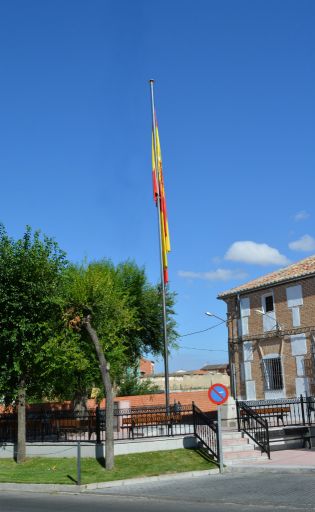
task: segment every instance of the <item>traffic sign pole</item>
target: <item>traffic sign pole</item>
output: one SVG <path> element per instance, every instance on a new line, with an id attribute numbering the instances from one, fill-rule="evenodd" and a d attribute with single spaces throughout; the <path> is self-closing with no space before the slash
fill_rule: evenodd
<path id="1" fill-rule="evenodd" d="M 220 473 L 223 473 L 223 456 L 222 437 L 222 430 L 221 411 L 221 407 L 222 406 L 218 405 L 217 410 L 217 426 L 218 446 L 218 451 L 219 465 L 219 469 Z"/>
<path id="2" fill-rule="evenodd" d="M 228 389 L 224 384 L 218 383 L 219 384 L 214 384 L 209 388 L 208 393 L 208 398 L 212 403 L 217 405 L 217 454 L 219 462 L 219 470 L 222 474 L 224 469 L 223 460 L 222 432 L 222 427 L 221 406 L 227 401 L 229 397 L 229 393 Z"/>

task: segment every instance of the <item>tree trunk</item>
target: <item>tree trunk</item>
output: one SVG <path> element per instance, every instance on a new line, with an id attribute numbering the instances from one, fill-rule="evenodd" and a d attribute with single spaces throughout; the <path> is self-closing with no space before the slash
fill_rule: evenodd
<path id="1" fill-rule="evenodd" d="M 18 422 L 17 445 L 17 449 L 16 462 L 19 463 L 24 462 L 26 458 L 26 413 L 25 402 L 26 392 L 25 383 L 22 379 L 19 384 L 18 393 Z"/>
<path id="2" fill-rule="evenodd" d="M 94 345 L 98 357 L 101 374 L 106 396 L 106 435 L 105 448 L 106 452 L 105 459 L 105 467 L 109 470 L 113 469 L 114 465 L 114 437 L 113 433 L 114 413 L 114 395 L 109 369 L 109 365 L 107 362 L 96 332 L 91 325 L 89 316 L 84 321 L 84 325 Z"/>

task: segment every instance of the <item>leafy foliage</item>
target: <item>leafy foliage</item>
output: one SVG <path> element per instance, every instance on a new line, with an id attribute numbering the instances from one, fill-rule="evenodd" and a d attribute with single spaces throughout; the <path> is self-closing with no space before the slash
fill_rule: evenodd
<path id="1" fill-rule="evenodd" d="M 39 356 L 45 343 L 51 337 L 55 321 L 59 314 L 58 296 L 62 279 L 62 275 L 67 263 L 65 257 L 65 253 L 61 251 L 55 241 L 45 236 L 41 237 L 39 232 L 32 233 L 31 228 L 27 227 L 24 236 L 16 241 L 8 236 L 2 224 L 0 230 L 0 390 L 8 402 L 16 398 L 17 390 L 21 380 L 25 381 L 27 392 L 33 396 L 42 394 L 46 384 L 42 377 Z"/>
<path id="2" fill-rule="evenodd" d="M 136 371 L 127 371 L 124 376 L 120 379 L 118 384 L 119 390 L 119 396 L 130 396 L 150 394 L 156 393 L 160 392 L 160 388 L 149 379 L 141 381 Z"/>
<path id="3" fill-rule="evenodd" d="M 102 260 L 88 265 L 72 266 L 67 270 L 64 285 L 64 303 L 65 317 L 69 326 L 79 333 L 84 344 L 89 342 L 81 323 L 86 315 L 90 315 L 92 324 L 101 342 L 107 360 L 110 364 L 110 372 L 112 377 L 116 382 L 124 373 L 126 368 L 135 367 L 141 355 L 150 352 L 156 354 L 162 353 L 163 347 L 161 300 L 161 295 L 158 287 L 150 285 L 143 269 L 139 268 L 134 262 L 127 261 L 115 267 L 110 260 Z M 173 312 L 174 296 L 168 293 L 168 326 L 171 342 L 176 339 L 175 323 L 171 316 Z"/>

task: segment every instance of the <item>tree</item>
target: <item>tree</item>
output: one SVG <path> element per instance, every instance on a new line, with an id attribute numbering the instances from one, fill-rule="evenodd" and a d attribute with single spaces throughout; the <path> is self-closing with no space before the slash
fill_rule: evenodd
<path id="1" fill-rule="evenodd" d="M 68 270 L 64 290 L 64 308 L 68 327 L 81 334 L 83 344 L 88 339 L 92 342 L 98 361 L 106 397 L 106 469 L 113 469 L 114 463 L 113 413 L 114 398 L 117 379 L 146 352 L 161 353 L 163 346 L 163 341 L 161 325 L 161 298 L 159 288 L 149 284 L 145 272 L 132 262 L 125 262 L 116 267 L 107 259 L 84 266 L 73 266 Z M 170 337 L 172 341 L 175 337 L 174 322 L 171 318 L 169 321 Z M 169 294 L 168 299 L 168 311 L 171 313 L 175 297 Z"/>
<path id="2" fill-rule="evenodd" d="M 119 396 L 129 396 L 151 394 L 160 392 L 160 388 L 149 379 L 146 379 L 143 381 L 140 380 L 137 370 L 136 369 L 133 371 L 128 371 L 120 378 L 118 383 L 119 391 Z"/>
<path id="3" fill-rule="evenodd" d="M 41 396 L 45 390 L 46 383 L 42 376 L 40 356 L 43 345 L 52 335 L 56 319 L 60 313 L 60 308 L 58 304 L 58 296 L 64 270 L 67 264 L 64 253 L 60 249 L 55 241 L 45 236 L 41 237 L 38 231 L 33 234 L 31 228 L 27 227 L 23 237 L 15 241 L 7 235 L 5 228 L 1 224 L 0 229 L 0 392 L 4 395 L 6 402 L 16 401 L 18 410 L 18 433 L 17 462 L 22 462 L 26 457 L 25 440 L 25 406 L 26 396 Z"/>

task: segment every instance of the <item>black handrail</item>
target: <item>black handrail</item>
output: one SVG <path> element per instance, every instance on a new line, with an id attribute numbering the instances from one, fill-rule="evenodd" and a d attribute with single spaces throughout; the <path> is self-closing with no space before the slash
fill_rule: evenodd
<path id="1" fill-rule="evenodd" d="M 260 417 L 253 409 L 243 402 L 237 401 L 237 411 L 238 427 L 239 431 L 243 430 L 256 444 L 260 447 L 261 451 L 267 453 L 269 460 L 270 458 L 270 448 L 269 431 L 268 424 L 267 420 Z"/>
<path id="2" fill-rule="evenodd" d="M 211 420 L 196 406 L 194 402 L 192 402 L 193 415 L 194 427 L 194 433 L 195 437 L 199 440 L 206 449 L 210 451 L 218 463 L 220 462 L 219 457 L 220 450 L 218 444 L 219 440 L 218 433 L 218 428 L 217 423 Z"/>

